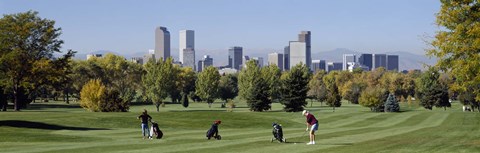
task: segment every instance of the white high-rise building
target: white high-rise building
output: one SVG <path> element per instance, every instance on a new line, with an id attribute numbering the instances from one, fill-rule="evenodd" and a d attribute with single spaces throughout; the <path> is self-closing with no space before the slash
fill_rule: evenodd
<path id="1" fill-rule="evenodd" d="M 279 68 L 282 72 L 284 68 L 284 59 L 283 54 L 275 53 L 272 53 L 268 54 L 268 65 L 272 65 L 273 64 L 279 67 Z"/>
<path id="2" fill-rule="evenodd" d="M 290 55 L 289 54 L 290 58 L 289 59 L 290 69 L 294 67 L 298 64 L 300 63 L 307 64 L 311 62 L 312 61 L 306 62 L 308 61 L 307 54 L 307 46 L 305 42 L 294 41 L 290 41 L 289 45 Z M 310 68 L 310 66 L 308 65 L 306 66 Z"/>
<path id="3" fill-rule="evenodd" d="M 191 48 L 194 52 L 195 50 L 194 35 L 194 31 L 192 30 L 181 30 L 179 33 L 179 61 L 183 64 L 185 63 L 184 54 L 184 50 L 188 48 Z M 187 59 L 190 60 L 192 59 Z"/>
<path id="4" fill-rule="evenodd" d="M 356 61 L 357 63 L 356 59 L 356 55 L 354 54 L 343 54 L 343 57 L 342 70 L 346 71 L 346 69 L 347 71 L 350 65 L 355 65 Z"/>
<path id="5" fill-rule="evenodd" d="M 157 27 L 155 30 L 155 56 L 157 61 L 160 60 L 166 60 L 169 56 L 170 58 L 170 34 L 166 27 Z"/>

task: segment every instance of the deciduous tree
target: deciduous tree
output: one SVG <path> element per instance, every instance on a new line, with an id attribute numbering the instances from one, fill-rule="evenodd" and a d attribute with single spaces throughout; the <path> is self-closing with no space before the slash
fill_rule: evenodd
<path id="1" fill-rule="evenodd" d="M 322 102 L 326 100 L 327 96 L 327 91 L 323 78 L 326 74 L 326 72 L 322 70 L 321 70 L 317 72 L 313 75 L 313 76 L 309 82 L 309 86 L 308 84 L 310 90 L 308 91 L 308 95 L 312 97 L 315 97 L 316 100 L 322 103 Z"/>
<path id="2" fill-rule="evenodd" d="M 214 66 L 210 66 L 198 74 L 198 78 L 196 82 L 196 89 L 195 93 L 203 100 L 207 102 L 209 105 L 214 102 L 214 101 L 218 96 L 219 85 L 220 75 L 217 68 L 213 67 Z"/>
<path id="3" fill-rule="evenodd" d="M 473 87 L 477 87 L 480 83 L 480 23 L 478 19 L 480 18 L 480 2 L 477 0 L 441 0 L 441 7 L 438 13 L 436 22 L 440 29 L 436 34 L 435 39 L 431 42 L 432 48 L 427 50 L 427 54 L 438 59 L 436 66 L 450 74 L 455 78 L 455 82 L 453 86 L 458 92 L 472 92 L 475 96 L 476 101 L 480 101 L 480 88 L 470 88 Z"/>
<path id="4" fill-rule="evenodd" d="M 51 65 L 56 64 L 53 57 L 53 53 L 59 52 L 63 41 L 58 38 L 61 34 L 61 29 L 55 27 L 55 21 L 39 17 L 37 12 L 29 11 L 24 13 L 12 14 L 4 15 L 0 20 L 0 72 L 2 77 L 0 81 L 3 85 L 13 96 L 15 110 L 20 110 L 21 106 L 28 102 L 21 98 L 22 94 L 28 95 L 32 88 L 33 89 L 43 82 L 55 81 L 53 77 L 50 72 L 42 67 L 35 67 L 40 66 L 51 67 Z M 38 72 L 49 72 L 49 75 L 42 75 Z"/>

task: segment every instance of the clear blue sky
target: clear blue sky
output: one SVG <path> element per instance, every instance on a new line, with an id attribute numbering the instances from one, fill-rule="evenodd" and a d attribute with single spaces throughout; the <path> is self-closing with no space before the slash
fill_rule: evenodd
<path id="1" fill-rule="evenodd" d="M 195 46 L 197 50 L 226 50 L 230 46 L 242 46 L 247 50 L 279 50 L 288 45 L 288 41 L 297 39 L 297 32 L 304 30 L 312 31 L 312 52 L 328 51 L 337 48 L 345 48 L 362 52 L 379 52 L 402 51 L 423 54 L 426 47 L 423 36 L 433 36 L 438 28 L 435 24 L 435 14 L 439 9 L 441 3 L 437 0 L 162 0 L 158 1 L 142 0 L 4 0 L 0 0 L 0 14 L 6 14 L 22 12 L 30 10 L 38 11 L 41 17 L 56 20 L 56 27 L 61 27 L 63 33 L 61 37 L 65 42 L 62 49 L 71 49 L 78 50 L 81 54 L 99 50 L 109 50 L 125 54 L 147 51 L 154 48 L 154 29 L 158 26 L 164 26 L 168 28 L 171 34 L 172 53 L 177 51 L 179 30 L 186 29 L 195 30 L 196 39 Z"/>

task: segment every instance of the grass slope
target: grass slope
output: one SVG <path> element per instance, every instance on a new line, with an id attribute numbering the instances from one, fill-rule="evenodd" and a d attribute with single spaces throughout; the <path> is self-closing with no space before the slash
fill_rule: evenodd
<path id="1" fill-rule="evenodd" d="M 320 124 L 317 134 L 317 144 L 312 146 L 304 145 L 308 140 L 308 135 L 303 136 L 305 127 L 305 118 L 299 113 L 289 113 L 281 111 L 282 105 L 274 104 L 271 112 L 249 112 L 245 104 L 241 103 L 233 112 L 227 112 L 217 103 L 210 109 L 203 103 L 192 103 L 189 108 L 184 108 L 178 104 L 169 104 L 159 112 L 154 112 L 155 107 L 151 105 L 136 105 L 131 107 L 131 112 L 123 113 L 94 113 L 86 111 L 74 104 L 68 105 L 60 103 L 41 103 L 31 105 L 30 109 L 19 112 L 0 112 L 0 152 L 122 152 L 253 152 L 476 152 L 480 150 L 480 141 L 478 137 L 480 121 L 480 113 L 469 113 L 461 112 L 459 104 L 455 102 L 452 108 L 445 111 L 441 109 L 431 111 L 420 108 L 402 105 L 402 113 L 371 113 L 369 109 L 356 105 L 344 104 L 334 112 L 328 107 L 320 106 L 320 103 L 314 103 L 313 107 L 308 107 L 319 120 Z M 155 121 L 159 122 L 160 128 L 165 134 L 163 139 L 157 140 L 142 140 L 139 122 L 136 118 L 144 108 L 148 110 Z M 280 122 L 284 128 L 284 135 L 289 143 L 271 143 L 271 122 Z M 218 119 L 223 120 L 219 129 L 223 139 L 219 141 L 215 140 L 206 140 L 205 135 L 212 121 Z"/>

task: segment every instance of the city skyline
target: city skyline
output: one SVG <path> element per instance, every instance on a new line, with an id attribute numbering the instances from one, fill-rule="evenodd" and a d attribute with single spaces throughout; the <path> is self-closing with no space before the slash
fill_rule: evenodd
<path id="1" fill-rule="evenodd" d="M 229 46 L 237 45 L 244 47 L 244 52 L 263 50 L 281 51 L 285 45 L 298 31 L 307 30 L 316 33 L 312 38 L 312 53 L 332 50 L 336 48 L 346 48 L 362 52 L 379 53 L 397 51 L 403 51 L 422 55 L 427 46 L 422 39 L 426 35 L 433 35 L 437 28 L 434 24 L 435 14 L 439 9 L 439 2 L 432 0 L 419 1 L 409 0 L 396 2 L 375 0 L 364 2 L 351 1 L 347 2 L 327 1 L 300 1 L 296 3 L 287 0 L 271 1 L 194 1 L 181 0 L 177 1 L 147 1 L 139 2 L 94 1 L 68 2 L 60 1 L 0 1 L 0 14 L 7 14 L 23 12 L 30 10 L 38 11 L 41 17 L 56 20 L 56 27 L 62 28 L 62 34 L 61 38 L 65 41 L 62 50 L 73 49 L 85 54 L 100 50 L 108 50 L 126 54 L 142 52 L 146 53 L 150 49 L 154 49 L 154 36 L 151 32 L 152 27 L 163 26 L 168 27 L 171 34 L 171 53 L 178 49 L 179 31 L 183 29 L 195 29 L 196 37 L 195 50 L 199 51 L 200 55 L 212 53 L 201 53 L 206 50 L 227 50 Z M 246 9 L 238 11 L 227 11 L 237 7 Z M 53 4 L 59 9 L 50 9 Z M 117 35 L 118 31 L 122 31 L 122 35 Z M 106 7 L 110 11 L 104 11 Z M 95 39 L 90 38 L 95 35 Z"/>

